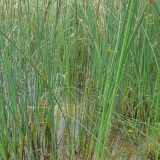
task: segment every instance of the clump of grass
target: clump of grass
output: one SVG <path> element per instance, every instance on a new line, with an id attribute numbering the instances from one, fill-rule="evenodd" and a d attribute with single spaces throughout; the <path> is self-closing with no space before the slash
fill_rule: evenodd
<path id="1" fill-rule="evenodd" d="M 0 32 L 1 37 L 0 42 L 0 104 L 1 108 L 0 117 L 0 159 L 67 159 L 105 159 L 110 157 L 114 158 L 118 156 L 115 151 L 119 149 L 119 156 L 124 157 L 153 158 L 158 159 L 160 154 L 159 135 L 159 112 L 160 73 L 159 66 L 159 24 L 160 20 L 159 1 L 142 1 L 134 0 L 126 1 L 114 0 L 110 1 L 78 0 L 71 0 L 67 1 L 61 0 L 34 1 L 12 0 L 2 1 L 0 5 L 1 11 L 0 17 L 1 21 Z M 133 148 L 132 151 L 125 148 Z"/>

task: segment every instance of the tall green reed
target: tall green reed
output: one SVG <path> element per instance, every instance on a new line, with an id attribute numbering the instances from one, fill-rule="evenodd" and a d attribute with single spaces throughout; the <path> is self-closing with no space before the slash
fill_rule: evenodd
<path id="1" fill-rule="evenodd" d="M 44 158 L 61 159 L 59 149 L 66 148 L 65 154 L 72 159 L 78 154 L 85 159 L 93 158 L 98 159 L 108 156 L 110 148 L 106 145 L 108 140 L 110 130 L 115 120 L 121 123 L 124 128 L 130 142 L 133 146 L 133 139 L 138 142 L 140 148 L 143 142 L 141 140 L 142 135 L 147 137 L 150 129 L 154 129 L 154 133 L 149 136 L 154 148 L 157 150 L 156 157 L 159 157 L 159 145 L 156 143 L 158 134 L 157 126 L 159 122 L 159 111 L 158 107 L 159 103 L 159 53 L 159 43 L 158 30 L 159 19 L 158 6 L 159 2 L 154 1 L 150 6 L 149 3 L 137 1 L 130 1 L 128 5 L 125 1 L 93 1 L 73 0 L 65 1 L 61 0 L 35 1 L 9 1 L 2 1 L 0 5 L 1 11 L 0 17 L 2 22 L 0 28 L 1 35 L 0 46 L 1 50 L 0 59 L 0 82 L 1 88 L 0 93 L 2 110 L 0 118 L 1 126 L 0 156 L 4 159 L 12 158 L 17 159 L 22 159 L 26 156 L 29 159 L 39 159 L 42 152 Z M 59 127 L 63 121 L 65 125 L 61 136 L 59 136 Z M 147 132 L 141 132 L 142 124 L 145 124 Z M 131 138 L 126 126 L 129 126 L 133 134 Z M 58 139 L 65 144 L 60 148 Z M 129 118 L 129 122 L 125 119 Z"/>

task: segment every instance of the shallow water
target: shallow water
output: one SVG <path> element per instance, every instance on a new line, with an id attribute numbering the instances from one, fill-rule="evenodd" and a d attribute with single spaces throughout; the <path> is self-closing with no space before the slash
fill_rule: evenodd
<path id="1" fill-rule="evenodd" d="M 129 139 L 128 136 L 130 136 L 121 130 L 123 130 L 122 127 L 118 128 L 119 129 L 115 128 L 118 126 L 113 127 L 113 125 L 110 129 L 109 135 L 108 137 L 108 141 L 107 145 L 109 149 L 110 155 L 106 155 L 106 160 L 140 160 L 153 159 L 148 157 L 150 153 L 147 150 L 146 145 L 148 145 L 148 142 L 142 135 L 141 140 L 142 144 L 137 144 L 137 142 L 133 139 Z M 66 138 L 64 141 L 65 135 L 62 139 L 62 135 L 64 134 L 65 130 L 65 124 L 66 123 L 62 122 L 59 124 L 59 128 L 57 136 L 58 136 L 59 141 L 59 155 L 63 155 L 64 156 L 58 158 L 61 159 L 69 159 L 69 150 L 67 151 L 63 151 L 65 150 L 66 142 Z M 80 152 L 78 156 L 78 153 L 75 157 L 75 159 L 79 160 L 83 159 L 81 154 Z M 73 123 L 71 126 L 74 125 L 76 125 L 76 138 L 77 140 L 78 132 L 78 124 Z M 90 157 L 90 160 L 95 159 L 92 157 Z"/>

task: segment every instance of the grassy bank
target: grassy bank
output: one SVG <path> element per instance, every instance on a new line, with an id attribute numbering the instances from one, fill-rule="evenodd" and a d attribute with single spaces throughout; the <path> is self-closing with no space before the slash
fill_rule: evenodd
<path id="1" fill-rule="evenodd" d="M 159 53 L 160 49 L 160 40 L 159 36 L 160 32 L 160 2 L 157 0 L 142 1 L 136 0 L 124 1 L 126 0 L 101 0 L 97 1 L 91 0 L 37 0 L 33 1 L 29 0 L 2 0 L 0 4 L 0 112 L 0 159 L 8 160 L 9 159 L 27 159 L 31 160 L 46 159 L 93 159 L 97 160 L 102 159 L 119 159 L 123 158 L 132 159 L 160 159 L 160 67 L 160 57 Z"/>

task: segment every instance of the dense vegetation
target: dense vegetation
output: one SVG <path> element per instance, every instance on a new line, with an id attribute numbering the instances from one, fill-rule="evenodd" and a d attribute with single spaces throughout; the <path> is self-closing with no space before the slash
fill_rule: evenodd
<path id="1" fill-rule="evenodd" d="M 0 159 L 8 160 L 9 159 L 19 160 L 26 159 L 32 160 L 47 159 L 81 159 L 86 160 L 93 159 L 97 160 L 102 159 L 118 159 L 123 158 L 132 159 L 160 159 L 160 53 L 160 0 L 100 0 L 25 0 L 1 0 L 0 5 L 0 120 Z"/>

